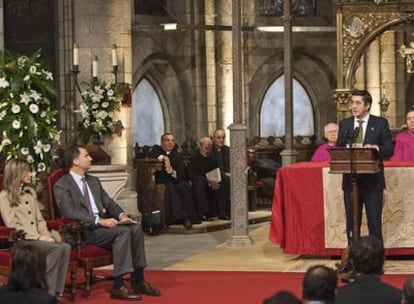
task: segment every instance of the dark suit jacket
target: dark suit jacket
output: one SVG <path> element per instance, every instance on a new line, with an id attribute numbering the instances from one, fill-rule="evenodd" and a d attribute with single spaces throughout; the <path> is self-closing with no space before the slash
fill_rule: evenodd
<path id="1" fill-rule="evenodd" d="M 176 178 L 166 172 L 164 167 L 162 171 L 158 171 L 154 173 L 156 183 L 164 184 L 167 183 L 173 183 L 179 181 L 185 180 L 186 176 L 184 165 L 179 155 L 175 149 L 168 154 L 169 160 L 170 158 L 171 165 L 176 172 L 177 175 Z M 159 146 L 154 146 L 150 154 L 150 157 L 157 158 L 161 155 L 167 155 L 166 151 L 165 151 Z"/>
<path id="2" fill-rule="evenodd" d="M 336 297 L 335 304 L 397 304 L 401 303 L 401 290 L 380 281 L 380 277 L 376 275 L 367 275 L 363 274 L 356 277 L 355 281 L 339 288 Z"/>
<path id="3" fill-rule="evenodd" d="M 192 155 L 190 162 L 187 169 L 189 178 L 192 182 L 203 181 L 207 182 L 206 173 L 219 167 L 219 166 L 215 157 L 213 153 L 209 157 L 205 157 L 201 154 L 200 150 L 195 150 Z"/>
<path id="4" fill-rule="evenodd" d="M 16 291 L 10 290 L 7 286 L 0 288 L 0 303 L 26 304 L 58 304 L 56 298 L 48 294 L 47 291 L 36 289 L 31 289 L 27 291 L 23 292 Z"/>
<path id="5" fill-rule="evenodd" d="M 368 122 L 363 144 L 378 144 L 380 157 L 383 158 L 390 157 L 393 153 L 394 147 L 390 130 L 386 119 L 372 115 L 370 115 Z M 377 192 L 382 191 L 385 187 L 384 169 L 381 161 L 381 171 L 375 174 L 362 174 L 358 175 L 358 184 L 359 188 Z M 354 135 L 354 116 L 342 120 L 339 124 L 339 128 L 337 146 L 339 147 L 343 147 L 349 144 Z M 342 186 L 344 190 L 350 191 L 352 187 L 350 174 L 344 174 Z"/>
<path id="6" fill-rule="evenodd" d="M 230 173 L 230 149 L 229 147 L 225 145 L 218 151 L 216 146 L 214 144 L 213 148 L 213 152 L 212 152 L 215 157 L 216 158 L 222 172 L 223 173 Z M 220 153 L 221 155 L 221 156 L 219 155 Z"/>
<path id="7" fill-rule="evenodd" d="M 68 219 L 74 219 L 89 222 L 91 226 L 95 226 L 95 218 L 89 214 L 87 206 L 84 204 L 83 195 L 72 176 L 68 173 L 57 181 L 54 186 L 54 193 L 57 205 L 62 216 Z M 90 175 L 86 175 L 86 180 L 93 196 L 101 218 L 107 218 L 111 217 L 118 219 L 121 213 L 125 211 L 112 200 L 103 188 L 98 178 Z"/>

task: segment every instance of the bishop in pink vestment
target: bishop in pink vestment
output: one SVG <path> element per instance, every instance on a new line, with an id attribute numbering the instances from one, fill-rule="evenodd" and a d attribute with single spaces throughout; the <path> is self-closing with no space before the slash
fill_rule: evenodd
<path id="1" fill-rule="evenodd" d="M 324 130 L 324 134 L 327 141 L 327 142 L 318 147 L 316 151 L 314 153 L 311 159 L 311 161 L 320 162 L 326 162 L 330 161 L 330 155 L 328 151 L 329 148 L 331 148 L 335 147 L 338 136 L 338 125 L 335 123 L 329 123 L 325 126 Z"/>
<path id="2" fill-rule="evenodd" d="M 397 134 L 395 141 L 394 153 L 390 160 L 393 161 L 414 161 L 414 110 L 408 112 L 406 116 L 406 122 L 408 129 L 401 132 Z"/>

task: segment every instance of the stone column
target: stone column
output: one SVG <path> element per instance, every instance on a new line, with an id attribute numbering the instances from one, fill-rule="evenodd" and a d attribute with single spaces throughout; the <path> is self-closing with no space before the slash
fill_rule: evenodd
<path id="1" fill-rule="evenodd" d="M 366 56 L 366 88 L 370 93 L 372 97 L 372 103 L 370 113 L 374 115 L 380 116 L 379 102 L 381 98 L 380 91 L 380 56 L 380 49 L 379 38 L 375 38 L 368 47 L 368 50 Z"/>
<path id="2" fill-rule="evenodd" d="M 206 96 L 207 107 L 208 131 L 211 135 L 218 126 L 219 122 L 217 118 L 217 100 L 218 100 L 216 83 L 217 79 L 216 60 L 217 56 L 216 51 L 216 31 L 205 31 L 205 41 L 206 63 L 206 87 L 207 85 Z M 216 20 L 216 12 L 215 1 L 205 1 L 205 24 L 215 24 Z"/>
<path id="3" fill-rule="evenodd" d="M 232 221 L 231 234 L 227 242 L 228 245 L 247 246 L 252 245 L 253 241 L 249 235 L 248 228 L 248 211 L 247 192 L 246 149 L 246 133 L 247 127 L 243 124 L 239 124 L 235 123 L 230 125 L 230 132 L 231 136 L 230 140 L 231 154 L 230 152 L 231 174 L 231 219 Z"/>
<path id="4" fill-rule="evenodd" d="M 394 90 L 395 94 L 395 109 L 396 127 L 400 127 L 406 120 L 405 118 L 407 109 L 406 108 L 406 85 L 409 75 L 406 71 L 405 60 L 399 54 L 396 58 L 395 70 L 396 68 L 395 77 L 395 81 L 396 81 Z M 406 44 L 406 40 L 405 33 L 399 31 L 395 33 L 395 43 L 399 49 L 402 44 Z"/>
<path id="5" fill-rule="evenodd" d="M 246 139 L 247 129 L 243 122 L 243 105 L 242 82 L 242 64 L 241 51 L 242 47 L 241 36 L 241 0 L 232 0 L 232 37 L 233 47 L 232 51 L 233 73 L 233 110 L 234 122 L 230 127 L 230 160 L 231 182 L 231 215 L 232 225 L 231 234 L 229 240 L 227 241 L 228 245 L 247 246 L 253 242 L 248 233 L 248 214 L 247 191 L 246 148 Z"/>
<path id="6" fill-rule="evenodd" d="M 65 145 L 70 143 L 77 138 L 76 129 L 76 115 L 74 111 L 77 106 L 76 100 L 81 98 L 75 84 L 77 75 L 72 72 L 73 68 L 73 56 L 74 32 L 75 27 L 74 6 L 73 0 L 63 0 L 57 2 L 57 18 L 56 27 L 58 34 L 58 46 L 57 44 L 58 54 L 57 56 L 59 69 L 56 70 L 56 75 L 54 75 L 57 83 L 58 96 L 57 101 L 58 102 L 57 107 L 59 111 L 59 127 L 62 129 L 61 144 Z"/>
<path id="7" fill-rule="evenodd" d="M 218 127 L 228 127 L 233 120 L 232 103 L 237 102 L 232 94 L 232 71 L 232 31 L 217 30 L 216 33 L 216 42 L 215 47 L 217 56 L 216 59 L 216 74 L 217 96 L 217 106 L 216 121 Z M 232 21 L 232 16 L 230 13 L 232 10 L 232 6 L 231 1 L 225 0 L 218 0 L 216 4 L 217 24 L 222 25 L 230 25 Z"/>
<path id="8" fill-rule="evenodd" d="M 3 50 L 4 48 L 4 7 L 3 0 L 0 0 L 0 50 Z"/>
<path id="9" fill-rule="evenodd" d="M 385 97 L 390 103 L 388 110 L 385 115 L 389 123 L 391 128 L 396 127 L 396 107 L 395 94 L 396 80 L 395 39 L 395 31 L 386 31 L 381 35 L 380 40 L 381 62 L 380 76 L 381 80 L 381 98 Z"/>
<path id="10" fill-rule="evenodd" d="M 298 153 L 294 148 L 293 138 L 294 134 L 293 113 L 293 94 L 292 59 L 293 48 L 292 47 L 292 27 L 291 4 L 291 0 L 285 0 L 284 5 L 284 13 L 283 17 L 284 29 L 284 63 L 285 85 L 285 135 L 284 150 L 280 153 L 282 160 L 282 166 L 286 166 L 295 162 L 296 162 L 296 157 Z"/>

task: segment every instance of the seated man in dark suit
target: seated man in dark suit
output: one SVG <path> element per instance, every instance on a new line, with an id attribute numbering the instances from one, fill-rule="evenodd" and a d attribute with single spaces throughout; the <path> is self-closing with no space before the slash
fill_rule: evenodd
<path id="1" fill-rule="evenodd" d="M 213 136 L 213 151 L 212 153 L 215 157 L 222 173 L 226 175 L 230 176 L 230 150 L 229 146 L 225 145 L 224 140 L 225 142 L 225 131 L 221 128 L 219 128 L 214 131 Z"/>
<path id="2" fill-rule="evenodd" d="M 144 269 L 147 265 L 144 243 L 144 237 L 141 225 L 134 222 L 106 193 L 97 177 L 86 174 L 92 165 L 92 158 L 84 147 L 75 145 L 68 148 L 64 154 L 65 166 L 71 171 L 56 182 L 54 186 L 54 195 L 60 212 L 64 218 L 78 220 L 89 223 L 89 228 L 85 233 L 85 243 L 107 248 L 112 248 L 114 269 L 114 282 L 110 297 L 121 300 L 140 300 L 142 294 L 158 297 L 161 293 L 144 280 Z M 131 281 L 132 293 L 124 286 L 123 275 L 127 273 L 131 273 Z"/>
<path id="3" fill-rule="evenodd" d="M 350 247 L 349 256 L 350 262 L 354 269 L 355 275 L 350 283 L 339 288 L 336 297 L 336 304 L 397 304 L 401 303 L 402 294 L 400 290 L 388 284 L 381 282 L 380 277 L 384 264 L 385 256 L 383 243 L 379 239 L 374 236 L 363 236 Z"/>
<path id="4" fill-rule="evenodd" d="M 191 186 L 186 179 L 185 169 L 180 157 L 175 149 L 175 142 L 174 135 L 170 133 L 164 133 L 161 138 L 161 147 L 155 146 L 151 152 L 151 157 L 156 158 L 163 163 L 163 170 L 155 172 L 155 182 L 159 184 L 165 184 L 166 188 L 166 200 L 165 205 L 167 226 L 178 222 L 182 223 L 184 227 L 188 229 L 192 228 L 192 224 L 197 224 L 202 223 L 195 210 L 193 196 Z"/>
<path id="5" fill-rule="evenodd" d="M 193 153 L 188 169 L 188 174 L 193 186 L 193 190 L 197 208 L 198 215 L 204 220 L 207 220 L 208 216 L 213 217 L 218 215 L 219 219 L 225 220 L 229 220 L 230 216 L 228 215 L 230 196 L 229 186 L 230 187 L 229 177 L 221 174 L 217 161 L 212 154 L 213 143 L 210 137 L 202 137 L 200 144 L 200 149 Z M 217 179 L 207 178 L 206 174 L 214 169 L 218 169 L 218 174 Z"/>

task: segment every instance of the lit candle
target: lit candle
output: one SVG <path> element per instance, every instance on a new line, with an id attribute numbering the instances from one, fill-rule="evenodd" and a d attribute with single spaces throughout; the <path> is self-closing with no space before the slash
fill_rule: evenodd
<path id="1" fill-rule="evenodd" d="M 92 77 L 94 77 L 94 78 L 98 77 L 98 56 L 95 56 L 92 63 Z"/>
<path id="2" fill-rule="evenodd" d="M 117 53 L 117 46 L 118 45 L 114 44 L 112 46 L 112 66 L 118 66 Z"/>
<path id="3" fill-rule="evenodd" d="M 73 65 L 75 66 L 79 66 L 79 48 L 77 43 L 74 43 L 73 50 Z"/>

